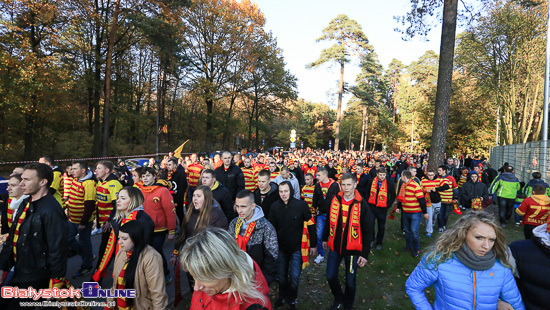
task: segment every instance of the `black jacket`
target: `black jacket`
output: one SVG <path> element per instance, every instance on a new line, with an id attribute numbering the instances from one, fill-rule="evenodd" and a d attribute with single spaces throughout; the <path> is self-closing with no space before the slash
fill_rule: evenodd
<path id="1" fill-rule="evenodd" d="M 8 193 L 4 193 L 6 194 L 0 194 L 0 210 L 1 216 L 0 220 L 1 226 L 0 234 L 5 234 L 9 232 L 8 217 L 7 218 L 8 202 L 9 197 Z"/>
<path id="2" fill-rule="evenodd" d="M 478 181 L 474 183 L 471 179 L 471 174 L 469 174 L 468 179 L 463 185 L 460 190 L 460 197 L 463 204 L 465 208 L 471 208 L 472 199 L 481 197 L 485 200 L 489 198 L 487 185 L 485 183 Z"/>
<path id="3" fill-rule="evenodd" d="M 231 195 L 232 200 L 234 200 L 238 192 L 245 189 L 244 175 L 242 171 L 239 167 L 232 163 L 226 171 L 223 165 L 219 167 L 215 170 L 216 180 L 223 184 L 229 191 Z"/>
<path id="4" fill-rule="evenodd" d="M 214 199 L 218 202 L 223 212 L 226 216 L 228 222 L 229 222 L 238 215 L 234 210 L 233 200 L 229 191 L 221 182 L 217 181 L 218 186 L 214 185 L 215 189 L 212 190 L 212 194 Z"/>
<path id="5" fill-rule="evenodd" d="M 334 181 L 338 181 L 337 180 L 336 176 L 337 172 L 336 168 L 332 167 L 331 169 L 328 164 L 324 167 L 328 172 L 328 177 L 334 180 Z M 314 177 L 315 179 L 315 176 Z"/>
<path id="6" fill-rule="evenodd" d="M 297 179 L 299 183 L 300 186 L 303 186 L 305 183 L 305 177 L 303 171 L 300 169 L 302 168 L 296 167 L 298 168 L 289 169 L 291 173 L 293 173 Z M 315 176 L 314 177 L 315 179 Z"/>
<path id="7" fill-rule="evenodd" d="M 362 196 L 364 199 L 365 197 L 368 199 L 370 188 L 369 184 L 371 184 L 372 180 L 372 179 L 369 174 L 363 173 L 360 177 L 356 178 L 358 179 L 357 187 L 356 188 Z"/>
<path id="8" fill-rule="evenodd" d="M 295 199 L 293 196 L 293 191 L 291 187 L 291 193 L 290 198 L 287 204 L 280 200 L 274 203 L 271 207 L 269 219 L 277 232 L 277 236 L 279 245 L 279 251 L 286 253 L 292 253 L 300 250 L 304 225 L 304 221 L 309 221 L 312 217 L 308 206 L 305 201 Z M 310 247 L 316 247 L 317 243 L 317 239 L 315 225 L 310 225 L 308 228 L 310 240 Z"/>
<path id="9" fill-rule="evenodd" d="M 153 221 L 149 215 L 144 211 L 142 206 L 137 208 L 138 212 L 136 216 L 135 220 L 141 223 L 144 230 L 144 237 L 147 244 L 151 245 L 155 225 Z M 113 219 L 109 221 L 111 222 L 111 226 L 115 234 L 116 240 L 118 240 L 118 236 L 119 230 L 123 219 Z"/>
<path id="10" fill-rule="evenodd" d="M 319 214 L 326 214 L 329 210 L 331 202 L 335 195 L 340 191 L 340 187 L 337 182 L 333 182 L 327 191 L 326 198 L 323 194 L 321 184 L 319 181 L 315 186 L 314 190 L 312 203 L 312 207 L 318 210 Z"/>
<path id="11" fill-rule="evenodd" d="M 256 188 L 254 192 L 255 203 L 256 205 L 261 207 L 264 212 L 265 215 L 269 216 L 271 207 L 275 202 L 280 200 L 280 197 L 278 191 L 278 186 L 276 183 L 272 182 L 270 184 L 271 187 L 263 201 L 262 201 L 261 197 L 260 188 Z"/>
<path id="12" fill-rule="evenodd" d="M 387 208 L 391 208 L 396 198 L 396 193 L 395 184 L 390 180 L 386 177 L 387 191 Z M 368 201 L 370 197 L 370 193 L 372 185 L 374 181 L 374 179 L 369 181 L 367 188 L 366 195 L 363 196 L 364 200 L 368 203 Z M 379 189 L 377 184 L 377 190 L 376 192 L 378 197 Z"/>
<path id="13" fill-rule="evenodd" d="M 26 215 L 21 224 L 19 231 L 19 237 L 17 241 L 17 262 L 15 263 L 13 258 L 13 238 L 16 225 L 12 225 L 9 237 L 0 254 L 0 270 L 8 271 L 15 264 L 15 274 L 12 282 L 26 282 L 56 278 L 62 278 L 66 277 L 68 241 L 68 227 L 67 218 L 58 202 L 52 195 L 48 194 L 37 200 L 31 202 Z M 27 203 L 23 201 L 14 218 L 14 223 L 17 223 Z"/>
<path id="14" fill-rule="evenodd" d="M 334 233 L 335 235 L 333 246 L 333 250 L 343 256 L 352 255 L 359 255 L 367 259 L 370 251 L 370 244 L 373 240 L 374 232 L 370 217 L 372 216 L 365 198 L 364 200 L 356 190 L 356 195 L 351 204 L 359 203 L 361 204 L 360 223 L 362 242 L 362 249 L 360 252 L 355 250 L 346 250 L 347 240 L 350 223 L 349 216 L 346 227 L 342 228 L 342 212 L 339 212 L 336 228 Z M 325 242 L 329 240 L 330 226 L 330 220 L 328 217 L 325 225 L 322 240 Z M 343 192 L 341 192 L 334 198 L 339 204 L 341 209 L 343 196 Z"/>
<path id="15" fill-rule="evenodd" d="M 550 261 L 550 248 L 542 243 L 539 237 L 535 236 L 531 239 L 527 240 L 516 241 L 510 244 L 510 249 L 516 262 L 517 270 L 520 277 L 515 279 L 519 289 L 526 309 L 533 310 L 539 310 L 548 309 L 548 297 L 550 294 Z"/>
<path id="16" fill-rule="evenodd" d="M 188 207 L 187 212 L 192 212 L 189 219 L 184 228 L 182 223 L 182 230 L 186 233 L 175 241 L 174 248 L 181 251 L 181 248 L 185 245 L 185 241 L 199 232 L 194 229 L 198 220 L 200 214 L 200 210 L 196 210 L 191 203 Z M 228 226 L 228 222 L 226 217 L 223 211 L 220 207 L 214 206 L 210 215 L 208 226 L 213 227 L 221 228 L 227 230 Z"/>
<path id="17" fill-rule="evenodd" d="M 174 203 L 175 207 L 183 207 L 184 203 L 184 199 L 185 193 L 187 189 L 188 184 L 187 183 L 187 179 L 185 169 L 182 165 L 178 165 L 170 180 L 166 180 L 170 182 L 170 192 L 174 199 Z"/>

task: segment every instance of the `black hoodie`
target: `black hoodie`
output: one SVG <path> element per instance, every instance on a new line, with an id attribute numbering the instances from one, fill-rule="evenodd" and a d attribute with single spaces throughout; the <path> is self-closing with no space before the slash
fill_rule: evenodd
<path id="1" fill-rule="evenodd" d="M 278 186 L 276 183 L 272 182 L 270 184 L 270 189 L 262 201 L 261 194 L 259 187 L 255 189 L 254 193 L 255 203 L 257 205 L 261 207 L 264 212 L 265 215 L 269 216 L 271 206 L 276 202 L 280 200 L 279 194 L 278 191 Z"/>

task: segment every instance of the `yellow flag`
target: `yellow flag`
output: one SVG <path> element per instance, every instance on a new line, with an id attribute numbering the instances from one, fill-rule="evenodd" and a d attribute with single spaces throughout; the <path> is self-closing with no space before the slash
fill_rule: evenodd
<path id="1" fill-rule="evenodd" d="M 185 144 L 189 141 L 189 139 L 187 140 L 174 151 L 174 156 L 177 158 L 181 158 L 181 153 Z"/>

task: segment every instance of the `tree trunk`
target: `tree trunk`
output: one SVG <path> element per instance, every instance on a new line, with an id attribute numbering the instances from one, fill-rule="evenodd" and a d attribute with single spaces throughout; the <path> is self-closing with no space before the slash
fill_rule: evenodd
<path id="1" fill-rule="evenodd" d="M 339 143 L 340 129 L 341 115 L 342 99 L 343 95 L 344 75 L 344 62 L 342 61 L 339 63 L 341 64 L 340 73 L 339 90 L 338 97 L 337 116 L 335 130 L 335 139 L 334 150 L 337 151 L 339 150 Z"/>
<path id="2" fill-rule="evenodd" d="M 96 13 L 94 14 L 95 22 L 95 36 L 94 59 L 94 68 L 93 89 L 94 89 L 93 96 L 93 139 L 92 152 L 93 156 L 99 156 L 101 152 L 101 141 L 100 118 L 101 76 L 101 46 L 103 38 L 102 34 L 100 14 L 100 8 L 97 0 L 95 2 L 95 7 Z"/>
<path id="3" fill-rule="evenodd" d="M 367 108 L 366 106 L 367 105 L 363 106 L 362 115 L 362 121 L 361 138 L 360 149 L 362 152 L 365 148 L 365 133 Z"/>
<path id="4" fill-rule="evenodd" d="M 34 145 L 34 139 L 37 105 L 38 107 L 38 98 L 35 89 L 32 89 L 32 92 L 30 96 L 30 106 L 25 113 L 24 145 L 24 159 L 29 160 L 33 159 Z M 36 85 L 37 64 L 39 59 L 39 45 L 38 40 L 36 37 L 36 30 L 34 24 L 35 18 L 35 14 L 31 12 L 31 21 L 30 38 L 31 50 L 35 57 L 33 66 L 34 68 L 34 76 L 31 78 L 32 84 L 35 88 Z"/>
<path id="5" fill-rule="evenodd" d="M 207 152 L 211 152 L 212 148 L 212 120 L 213 106 L 214 102 L 212 96 L 212 94 L 209 94 L 209 96 L 206 100 L 207 111 L 206 130 L 206 143 L 205 147 Z"/>
<path id="6" fill-rule="evenodd" d="M 110 131 L 110 110 L 111 88 L 111 73 L 113 53 L 113 49 L 114 45 L 119 13 L 120 9 L 120 0 L 117 0 L 116 4 L 109 36 L 108 48 L 107 55 L 106 63 L 105 82 L 105 89 L 104 112 L 103 141 L 102 156 L 107 156 L 108 152 L 109 145 Z"/>
<path id="7" fill-rule="evenodd" d="M 430 149 L 430 153 L 428 165 L 428 169 L 436 169 L 444 160 L 448 123 L 448 117 L 452 87 L 452 80 L 454 51 L 456 32 L 457 10 L 458 0 L 444 0 L 443 22 L 441 40 L 437 87 L 433 128 Z"/>

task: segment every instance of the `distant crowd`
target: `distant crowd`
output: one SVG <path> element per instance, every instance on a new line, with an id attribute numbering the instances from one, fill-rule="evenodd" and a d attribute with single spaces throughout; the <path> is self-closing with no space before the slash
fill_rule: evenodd
<path id="1" fill-rule="evenodd" d="M 404 252 L 419 258 L 421 235 L 430 238 L 437 233 L 436 247 L 421 262 L 407 281 L 407 292 L 417 310 L 432 308 L 422 291 L 433 284 L 436 288 L 436 308 L 522 309 L 548 309 L 544 299 L 550 292 L 550 278 L 537 271 L 550 266 L 550 236 L 546 227 L 550 210 L 550 188 L 537 171 L 532 179 L 522 183 L 514 176 L 514 168 L 506 163 L 496 171 L 483 157 L 448 158 L 435 169 L 428 169 L 428 154 L 311 150 L 307 149 L 255 154 L 223 152 L 207 158 L 194 153 L 184 157 L 171 154 L 158 162 L 153 158 L 144 166 L 128 167 L 122 159 L 117 164 L 104 160 L 91 164 L 78 160 L 60 168 L 50 156 L 40 157 L 39 163 L 15 168 L 9 180 L 8 197 L 2 197 L 2 234 L 9 234 L 0 254 L 0 268 L 3 286 L 45 288 L 70 286 L 68 279 L 87 277 L 101 284 L 112 264 L 113 291 L 136 289 L 136 298 L 117 296 L 107 299 L 114 303 L 113 309 L 164 309 L 169 307 L 166 286 L 174 282 L 177 305 L 182 299 L 182 288 L 186 284 L 192 292 L 191 309 L 271 309 L 285 306 L 296 310 L 301 270 L 311 264 L 326 264 L 326 279 L 334 299 L 331 309 L 352 309 L 355 301 L 357 268 L 365 266 L 371 251 L 383 251 L 387 219 L 400 215 L 401 229 L 405 237 Z M 513 242 L 508 249 L 503 230 L 511 222 L 524 227 L 525 241 Z M 75 274 L 67 276 L 67 259 L 76 255 L 81 257 L 81 266 Z M 266 297 L 273 282 L 278 282 L 279 296 L 273 303 Z M 18 309 L 20 300 L 1 300 L 2 309 Z M 165 257 L 162 249 L 165 241 L 175 241 L 171 257 Z M 498 220 L 483 210 L 493 204 L 498 205 Z M 345 265 L 345 285 L 343 290 L 338 276 L 342 260 Z M 92 248 L 91 235 L 102 234 L 99 249 Z M 451 211 L 461 215 L 456 225 L 447 225 Z M 182 271 L 186 273 L 188 284 L 180 283 Z M 426 231 L 419 232 L 422 222 Z"/>

